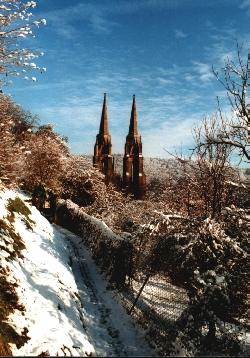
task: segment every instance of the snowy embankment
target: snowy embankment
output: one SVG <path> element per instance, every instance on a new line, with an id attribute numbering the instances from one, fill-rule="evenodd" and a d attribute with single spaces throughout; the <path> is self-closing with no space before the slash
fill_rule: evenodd
<path id="1" fill-rule="evenodd" d="M 124 356 L 153 355 L 141 335 L 134 327 L 130 319 L 113 298 L 111 292 L 106 291 L 106 283 L 98 273 L 90 256 L 81 243 L 81 239 L 71 233 L 51 224 L 34 208 L 25 203 L 26 210 L 23 214 L 19 207 L 15 208 L 15 197 L 22 198 L 21 207 L 23 209 L 24 196 L 11 191 L 0 191 L 0 217 L 2 224 L 1 230 L 0 265 L 7 274 L 7 281 L 17 284 L 15 288 L 18 298 L 18 302 L 23 308 L 14 307 L 8 316 L 6 321 L 9 326 L 13 328 L 19 337 L 25 337 L 26 343 L 17 344 L 6 335 L 5 339 L 11 349 L 13 355 L 40 355 L 38 354 L 85 356 L 93 355 L 98 356 Z M 25 247 L 21 249 L 21 253 L 15 257 L 11 254 L 15 248 L 10 232 L 15 232 L 22 241 Z M 12 227 L 13 231 L 6 231 L 5 222 Z"/>

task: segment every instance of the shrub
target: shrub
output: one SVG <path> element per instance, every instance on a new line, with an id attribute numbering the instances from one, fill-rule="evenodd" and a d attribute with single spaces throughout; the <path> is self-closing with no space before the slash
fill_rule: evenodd
<path id="1" fill-rule="evenodd" d="M 14 212 L 15 212 L 23 216 L 24 217 L 24 221 L 28 229 L 32 229 L 31 223 L 32 224 L 34 224 L 34 221 L 31 220 L 29 216 L 31 213 L 30 209 L 26 206 L 24 202 L 18 197 L 17 197 L 14 199 L 9 198 L 8 201 L 7 208 L 9 212 L 10 210 L 11 215 L 10 220 L 11 218 L 13 219 Z"/>
<path id="2" fill-rule="evenodd" d="M 247 258 L 246 251 L 240 245 L 237 239 L 228 236 L 220 224 L 210 219 L 203 221 L 196 221 L 192 220 L 182 223 L 179 228 L 179 233 L 168 233 L 159 235 L 160 224 L 154 235 L 158 235 L 157 241 L 152 253 L 151 258 L 147 258 L 150 269 L 154 272 L 162 272 L 169 275 L 175 285 L 185 288 L 189 297 L 189 305 L 179 320 L 175 334 L 185 347 L 192 351 L 193 347 L 199 350 L 215 350 L 222 347 L 221 343 L 225 337 L 224 326 L 225 322 L 233 324 L 234 328 L 231 337 L 231 343 L 223 346 L 223 353 L 231 355 L 230 346 L 233 350 L 233 354 L 240 354 L 241 346 L 237 342 L 239 335 L 234 332 L 241 326 L 241 321 L 246 315 L 247 282 L 246 277 L 246 268 Z M 228 342 L 230 334 L 226 336 Z M 182 334 L 180 339 L 180 329 Z"/>

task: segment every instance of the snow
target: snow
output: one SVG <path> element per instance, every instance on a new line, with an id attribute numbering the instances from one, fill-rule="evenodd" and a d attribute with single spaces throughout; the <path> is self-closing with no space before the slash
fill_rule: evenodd
<path id="1" fill-rule="evenodd" d="M 112 240 L 116 240 L 121 241 L 121 236 L 117 235 L 107 226 L 105 222 L 89 215 L 82 210 L 81 207 L 79 210 L 79 206 L 75 204 L 71 201 L 70 200 L 66 200 L 66 202 L 67 208 L 72 210 L 72 211 L 76 213 L 80 212 L 82 222 L 92 225 L 94 233 L 94 236 L 111 239 Z M 62 201 L 58 201 L 58 202 L 60 206 L 60 202 L 63 203 L 65 202 L 63 199 Z M 90 232 L 89 228 L 88 231 Z"/>
<path id="2" fill-rule="evenodd" d="M 58 230 L 65 235 L 67 240 L 71 243 L 71 256 L 73 260 L 72 268 L 75 275 L 78 288 L 85 305 L 83 309 L 83 313 L 87 330 L 90 334 L 92 338 L 91 342 L 95 348 L 96 352 L 98 356 L 154 356 L 154 352 L 148 347 L 141 332 L 135 328 L 134 323 L 130 316 L 126 313 L 124 308 L 116 301 L 116 295 L 113 291 L 107 290 L 107 284 L 98 271 L 92 259 L 90 254 L 86 248 L 82 243 L 82 239 L 65 229 L 57 227 Z M 109 332 L 109 337 L 105 336 L 107 331 Z M 103 324 L 99 323 L 100 317 Z"/>
<path id="3" fill-rule="evenodd" d="M 0 264 L 10 269 L 9 280 L 18 284 L 17 291 L 20 303 L 26 308 L 24 312 L 17 310 L 9 316 L 8 321 L 20 335 L 25 326 L 28 330 L 27 335 L 30 339 L 22 347 L 17 348 L 15 344 L 11 344 L 12 354 L 16 356 L 22 356 L 37 355 L 47 351 L 52 356 L 61 355 L 74 356 L 150 356 L 154 355 L 146 343 L 143 335 L 123 309 L 114 298 L 114 294 L 106 288 L 107 284 L 97 269 L 89 253 L 82 243 L 80 238 L 66 230 L 51 224 L 45 219 L 35 207 L 30 207 L 31 212 L 30 219 L 34 221 L 32 225 L 33 230 L 28 230 L 21 216 L 15 212 L 14 228 L 25 243 L 26 249 L 22 251 L 24 258 L 18 258 L 9 262 L 4 255 L 0 256 Z M 13 191 L 2 191 L 0 195 L 0 218 L 6 217 L 7 213 L 6 204 L 9 197 L 14 198 L 18 196 L 24 200 L 25 196 Z"/>

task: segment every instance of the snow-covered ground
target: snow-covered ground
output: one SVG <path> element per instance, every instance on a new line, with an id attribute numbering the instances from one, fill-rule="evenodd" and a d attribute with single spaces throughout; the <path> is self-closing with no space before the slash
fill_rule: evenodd
<path id="1" fill-rule="evenodd" d="M 143 337 L 142 332 L 135 328 L 134 323 L 129 315 L 127 315 L 124 309 L 116 300 L 116 294 L 112 291 L 107 289 L 107 283 L 100 274 L 93 261 L 90 254 L 82 243 L 82 239 L 65 229 L 55 226 L 59 232 L 63 235 L 70 244 L 70 254 L 72 265 L 72 269 L 75 276 L 81 300 L 84 304 L 82 309 L 83 319 L 85 323 L 86 329 L 90 334 L 91 342 L 95 348 L 96 354 L 100 356 L 154 356 L 153 352 L 148 346 Z"/>
<path id="2" fill-rule="evenodd" d="M 32 230 L 28 228 L 20 214 L 15 213 L 14 228 L 20 235 L 26 247 L 22 252 L 24 258 L 17 258 L 11 261 L 6 259 L 6 255 L 0 251 L 0 265 L 10 268 L 9 280 L 18 284 L 17 291 L 20 303 L 24 305 L 26 311 L 22 312 L 17 310 L 9 316 L 8 322 L 20 333 L 26 328 L 29 339 L 23 346 L 18 349 L 15 344 L 11 344 L 12 354 L 20 356 L 36 355 L 46 352 L 51 355 L 96 356 L 153 356 L 154 352 L 149 347 L 139 329 L 135 327 L 131 319 L 113 297 L 112 292 L 106 289 L 107 283 L 99 273 L 88 251 L 82 244 L 80 238 L 66 230 L 52 225 L 33 207 L 29 206 L 31 213 L 29 217 L 33 221 Z M 24 195 L 9 191 L 1 191 L 0 196 L 0 217 L 6 220 L 7 212 L 6 205 L 9 197 L 15 198 L 18 194 L 24 201 Z"/>

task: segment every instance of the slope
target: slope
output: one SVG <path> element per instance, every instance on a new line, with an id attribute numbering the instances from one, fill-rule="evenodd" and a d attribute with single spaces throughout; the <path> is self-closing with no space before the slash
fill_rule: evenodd
<path id="1" fill-rule="evenodd" d="M 2 330 L 1 334 L 11 349 L 13 355 L 39 355 L 108 356 L 137 356 L 144 355 L 151 356 L 152 352 L 144 341 L 143 337 L 126 314 L 106 288 L 106 283 L 98 272 L 88 252 L 80 243 L 80 238 L 56 226 L 52 226 L 36 209 L 27 203 L 27 198 L 23 194 L 10 191 L 1 191 L 0 196 L 0 217 L 3 223 L 10 225 L 22 243 L 19 255 L 14 255 L 13 237 L 2 228 L 1 233 L 1 243 L 5 242 L 0 248 L 0 264 L 4 271 L 8 283 L 14 284 L 16 293 L 18 297 L 18 304 L 9 313 L 5 321 L 16 333 L 14 339 L 10 339 Z M 15 337 L 21 337 L 21 339 L 15 340 Z"/>

